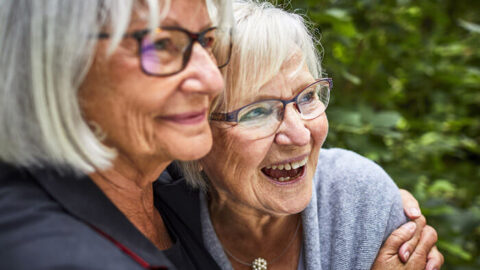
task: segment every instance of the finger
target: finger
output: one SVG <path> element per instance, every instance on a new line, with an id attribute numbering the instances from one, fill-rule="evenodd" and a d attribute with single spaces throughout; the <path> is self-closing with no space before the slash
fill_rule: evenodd
<path id="1" fill-rule="evenodd" d="M 426 225 L 422 232 L 422 234 L 420 240 L 415 250 L 412 254 L 412 260 L 414 256 L 415 258 L 414 260 L 421 262 L 420 261 L 426 262 L 427 261 L 427 257 L 433 247 L 438 239 L 438 236 L 436 230 L 432 228 L 433 227 Z"/>
<path id="2" fill-rule="evenodd" d="M 390 235 L 385 242 L 382 247 L 382 251 L 392 255 L 397 253 L 401 245 L 406 242 L 414 236 L 416 227 L 416 223 L 411 221 L 406 223 L 394 231 Z"/>
<path id="3" fill-rule="evenodd" d="M 398 251 L 399 255 L 400 258 L 403 263 L 406 263 L 412 253 L 416 248 L 418 244 L 423 230 L 426 225 L 426 220 L 424 216 L 422 215 L 421 217 L 416 219 L 414 221 L 416 225 L 416 229 L 414 235 L 401 246 Z"/>
<path id="4" fill-rule="evenodd" d="M 406 214 L 409 219 L 414 220 L 420 217 L 421 215 L 421 211 L 418 202 L 413 196 L 413 195 L 406 190 L 402 189 L 400 189 L 400 194 L 401 196 L 405 214 Z"/>
<path id="5" fill-rule="evenodd" d="M 443 264 L 444 263 L 444 259 L 443 255 L 439 252 L 436 246 L 433 246 L 433 247 L 430 251 L 427 258 L 427 265 L 425 269 L 428 270 L 439 270 Z"/>

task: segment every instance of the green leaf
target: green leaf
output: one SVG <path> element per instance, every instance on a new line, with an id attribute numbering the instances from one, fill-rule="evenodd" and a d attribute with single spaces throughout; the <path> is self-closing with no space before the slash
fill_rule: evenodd
<path id="1" fill-rule="evenodd" d="M 472 259 L 472 255 L 468 252 L 463 249 L 460 245 L 443 241 L 442 240 L 438 240 L 437 244 L 439 248 L 444 250 L 450 253 L 455 256 L 465 260 L 470 260 Z"/>
<path id="2" fill-rule="evenodd" d="M 456 187 L 449 181 L 444 179 L 440 179 L 435 181 L 432 185 L 428 187 L 428 191 L 432 197 L 440 197 L 451 198 L 455 195 Z"/>
<path id="3" fill-rule="evenodd" d="M 373 115 L 370 120 L 371 120 L 373 125 L 377 127 L 393 128 L 394 127 L 398 124 L 402 117 L 401 116 L 398 112 L 390 111 L 391 112 L 386 111 L 388 112 L 380 112 L 376 114 Z"/>
<path id="4" fill-rule="evenodd" d="M 480 25 L 473 23 L 460 19 L 459 20 L 459 25 L 465 29 L 472 32 L 476 33 L 480 33 Z"/>
<path id="5" fill-rule="evenodd" d="M 345 79 L 346 79 L 355 85 L 360 85 L 361 83 L 362 82 L 360 78 L 346 71 L 345 70 L 342 74 Z"/>

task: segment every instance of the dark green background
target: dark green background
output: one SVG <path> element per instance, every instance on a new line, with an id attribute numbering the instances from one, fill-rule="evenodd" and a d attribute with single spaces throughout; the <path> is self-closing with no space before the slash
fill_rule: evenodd
<path id="1" fill-rule="evenodd" d="M 378 162 L 392 177 L 400 187 L 409 189 L 419 201 L 429 223 L 436 228 L 439 234 L 438 246 L 446 258 L 444 269 L 480 269 L 480 1 L 431 0 L 427 1 L 393 0 L 299 0 L 288 3 L 278 1 L 285 9 L 307 15 L 321 40 L 324 53 L 323 66 L 327 75 L 334 78 L 333 98 L 327 112 L 330 124 L 326 147 L 341 147 L 353 150 Z"/>

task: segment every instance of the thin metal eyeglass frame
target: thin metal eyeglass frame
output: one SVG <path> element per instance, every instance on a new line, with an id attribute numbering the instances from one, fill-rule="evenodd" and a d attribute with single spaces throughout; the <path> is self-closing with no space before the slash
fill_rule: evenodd
<path id="1" fill-rule="evenodd" d="M 323 78 L 319 79 L 302 89 L 296 96 L 289 100 L 275 99 L 269 99 L 257 101 L 246 105 L 238 109 L 231 112 L 223 113 L 212 113 L 210 116 L 210 120 L 215 121 L 233 122 L 238 123 L 238 113 L 244 108 L 256 103 L 268 101 L 280 101 L 283 105 L 283 113 L 287 105 L 294 102 L 298 111 L 299 110 L 298 106 L 297 99 L 303 91 L 315 84 L 325 81 L 329 83 L 329 87 L 328 91 L 330 92 L 333 87 L 333 82 L 332 78 Z M 325 111 L 328 106 L 328 103 L 325 107 Z M 323 112 L 319 114 L 320 116 Z"/>
<path id="2" fill-rule="evenodd" d="M 188 36 L 190 41 L 186 48 L 185 52 L 183 53 L 182 64 L 181 68 L 177 71 L 163 74 L 152 73 L 146 70 L 142 62 L 142 42 L 145 36 L 149 34 L 151 31 L 150 29 L 146 29 L 140 30 L 125 34 L 123 38 L 133 38 L 137 41 L 138 45 L 138 56 L 140 60 L 140 67 L 142 71 L 146 74 L 151 76 L 164 77 L 176 74 L 184 70 L 188 63 L 190 59 L 193 47 L 194 42 L 198 42 L 205 50 L 204 40 L 205 34 L 214 29 L 218 29 L 218 27 L 210 27 L 200 32 L 191 32 L 183 28 L 179 27 L 169 26 L 164 27 L 159 27 L 156 29 L 179 31 L 184 33 Z M 231 28 L 229 34 L 230 38 L 229 51 L 228 57 L 225 63 L 219 66 L 217 66 L 219 69 L 225 67 L 229 62 L 231 57 L 232 43 L 231 38 L 232 32 Z M 110 38 L 110 33 L 99 33 L 97 37 L 100 39 L 106 39 Z"/>

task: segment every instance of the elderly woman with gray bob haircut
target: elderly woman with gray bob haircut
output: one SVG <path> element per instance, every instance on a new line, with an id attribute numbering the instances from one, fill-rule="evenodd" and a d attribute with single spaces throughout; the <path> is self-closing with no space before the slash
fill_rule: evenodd
<path id="1" fill-rule="evenodd" d="M 214 141 L 211 152 L 198 161 L 181 163 L 187 182 L 206 191 L 200 193 L 200 213 L 202 221 L 202 235 L 208 249 L 222 269 L 427 269 L 440 268 L 443 258 L 435 248 L 436 232 L 426 225 L 423 217 L 416 223 L 406 221 L 399 191 L 391 179 L 378 165 L 352 152 L 340 149 L 320 149 L 328 133 L 328 123 L 325 112 L 332 88 L 332 79 L 322 77 L 319 53 L 302 17 L 276 8 L 272 4 L 253 1 L 236 1 L 233 6 L 236 26 L 230 63 L 223 71 L 227 90 L 217 98 L 211 108 L 211 124 Z"/>
<path id="2" fill-rule="evenodd" d="M 153 183 L 172 160 L 193 160 L 203 156 L 211 149 L 212 139 L 207 114 L 212 100 L 225 86 L 219 70 L 227 64 L 230 52 L 231 6 L 229 1 L 191 0 L 5 0 L 0 2 L 0 133 L 0 255 L 0 269 L 167 269 L 216 269 L 217 265 L 191 234 L 186 223 L 175 216 L 175 208 L 154 190 L 162 187 Z"/>

